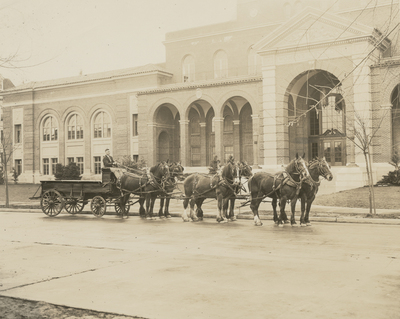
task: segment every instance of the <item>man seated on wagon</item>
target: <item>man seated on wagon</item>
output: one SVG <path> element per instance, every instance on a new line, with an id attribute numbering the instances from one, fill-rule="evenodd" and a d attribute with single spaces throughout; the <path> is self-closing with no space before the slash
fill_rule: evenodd
<path id="1" fill-rule="evenodd" d="M 112 156 L 110 154 L 110 150 L 108 149 L 105 150 L 106 155 L 103 158 L 103 163 L 104 167 L 112 167 L 117 164 L 117 162 L 113 160 Z"/>
<path id="2" fill-rule="evenodd" d="M 220 167 L 220 161 L 218 160 L 218 156 L 215 155 L 213 161 L 211 161 L 209 169 L 209 173 L 211 174 L 215 174 L 219 171 Z"/>

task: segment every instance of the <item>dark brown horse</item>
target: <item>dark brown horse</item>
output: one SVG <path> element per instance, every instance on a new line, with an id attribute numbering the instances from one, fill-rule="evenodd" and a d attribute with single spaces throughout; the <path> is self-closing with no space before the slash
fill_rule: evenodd
<path id="1" fill-rule="evenodd" d="M 309 173 L 304 159 L 296 154 L 296 158 L 293 160 L 286 166 L 285 171 L 275 174 L 271 174 L 264 172 L 258 172 L 249 180 L 248 184 L 251 196 L 250 203 L 251 201 L 250 207 L 254 216 L 254 222 L 256 226 L 261 226 L 262 223 L 259 217 L 258 209 L 260 204 L 265 197 L 269 197 L 272 198 L 272 205 L 274 213 L 274 220 L 280 227 L 287 218 L 285 211 L 286 201 L 291 200 L 291 209 L 292 213 L 291 220 L 292 225 L 296 223 L 294 218 L 295 208 L 301 185 L 301 180 L 309 175 Z M 280 203 L 280 213 L 278 216 L 276 208 L 278 198 Z"/>
<path id="2" fill-rule="evenodd" d="M 308 165 L 308 169 L 311 177 L 303 181 L 301 188 L 300 194 L 299 196 L 301 200 L 301 211 L 300 226 L 311 226 L 309 219 L 309 213 L 313 202 L 315 198 L 319 188 L 320 182 L 319 177 L 321 176 L 327 180 L 332 182 L 333 176 L 329 165 L 326 161 L 324 156 L 321 160 L 317 158 L 311 161 Z"/>
<path id="3" fill-rule="evenodd" d="M 169 211 L 169 205 L 172 193 L 177 185 L 177 181 L 181 179 L 184 169 L 180 162 L 172 162 L 168 163 L 170 174 L 170 178 L 166 179 L 164 188 L 166 192 L 164 194 L 160 194 L 160 206 L 158 214 L 160 218 L 171 218 Z M 165 206 L 163 205 L 165 201 Z"/>
<path id="4" fill-rule="evenodd" d="M 219 222 L 227 220 L 227 214 L 228 200 L 240 189 L 239 174 L 239 168 L 236 164 L 228 163 L 221 168 L 221 172 L 212 176 L 207 176 L 196 173 L 187 177 L 184 182 L 184 192 L 185 198 L 183 203 L 184 211 L 181 218 L 185 221 L 195 221 L 203 219 L 203 213 L 201 206 L 206 198 L 216 198 L 218 203 L 217 207 L 218 207 L 217 221 Z M 187 209 L 190 202 L 190 212 L 188 216 Z M 198 206 L 195 213 L 194 205 Z"/>
<path id="5" fill-rule="evenodd" d="M 141 217 L 145 217 L 148 219 L 153 219 L 153 211 L 154 203 L 158 195 L 165 193 L 165 184 L 170 175 L 168 164 L 164 162 L 162 162 L 148 169 L 143 174 L 142 172 L 134 173 L 128 172 L 123 174 L 119 182 L 120 188 L 124 195 L 121 201 L 121 206 L 125 205 L 129 198 L 130 194 L 139 195 L 140 197 L 139 202 L 140 206 L 139 213 Z M 144 209 L 144 202 L 146 202 L 146 209 Z"/>

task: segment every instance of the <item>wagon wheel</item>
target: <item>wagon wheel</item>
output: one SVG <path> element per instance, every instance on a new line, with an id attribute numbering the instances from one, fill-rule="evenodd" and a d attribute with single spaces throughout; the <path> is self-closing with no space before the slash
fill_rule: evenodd
<path id="1" fill-rule="evenodd" d="M 67 212 L 71 214 L 75 214 L 80 213 L 83 209 L 85 205 L 85 203 L 81 200 L 77 198 L 67 198 L 65 203 L 64 207 Z"/>
<path id="2" fill-rule="evenodd" d="M 130 208 L 130 206 L 131 205 L 127 204 L 122 205 L 121 200 L 122 202 L 122 199 L 115 201 L 115 210 L 117 215 L 121 217 L 124 217 L 125 214 L 128 218 L 128 216 Z"/>
<path id="3" fill-rule="evenodd" d="M 93 214 L 97 217 L 101 217 L 105 214 L 106 210 L 106 203 L 105 199 L 101 196 L 95 196 L 91 201 L 91 210 Z"/>
<path id="4" fill-rule="evenodd" d="M 42 195 L 40 204 L 41 206 L 42 211 L 47 215 L 51 217 L 57 216 L 61 211 L 64 206 L 65 201 L 61 194 L 58 191 L 54 190 L 48 190 Z"/>

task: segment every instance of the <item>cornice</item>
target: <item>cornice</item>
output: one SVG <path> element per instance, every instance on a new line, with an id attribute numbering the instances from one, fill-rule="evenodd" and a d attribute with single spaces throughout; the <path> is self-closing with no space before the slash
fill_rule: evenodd
<path id="1" fill-rule="evenodd" d="M 139 95 L 153 94 L 160 93 L 177 91 L 190 90 L 194 90 L 198 88 L 214 87 L 219 86 L 240 84 L 252 82 L 262 82 L 262 76 L 260 75 L 258 76 L 253 76 L 249 77 L 249 76 L 237 78 L 223 79 L 224 80 L 201 82 L 190 82 L 190 84 L 182 83 L 170 85 L 163 87 L 158 88 L 139 91 L 136 93 Z"/>

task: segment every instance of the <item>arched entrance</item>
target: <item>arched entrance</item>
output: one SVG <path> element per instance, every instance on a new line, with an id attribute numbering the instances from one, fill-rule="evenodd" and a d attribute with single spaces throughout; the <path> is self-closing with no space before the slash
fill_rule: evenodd
<path id="1" fill-rule="evenodd" d="M 156 160 L 157 162 L 169 160 L 172 161 L 179 161 L 180 157 L 180 127 L 179 122 L 180 116 L 175 106 L 171 104 L 163 104 L 157 109 L 155 113 L 156 133 L 156 150 L 157 148 Z"/>
<path id="2" fill-rule="evenodd" d="M 339 80 L 332 74 L 326 71 L 320 70 L 311 70 L 300 75 L 289 85 L 287 98 L 288 114 L 289 123 L 292 121 L 293 125 L 289 127 L 289 148 L 290 158 L 294 157 L 296 153 L 306 153 L 310 159 L 325 156 L 328 163 L 333 166 L 346 165 L 346 137 L 345 114 L 345 103 L 338 87 Z"/>

